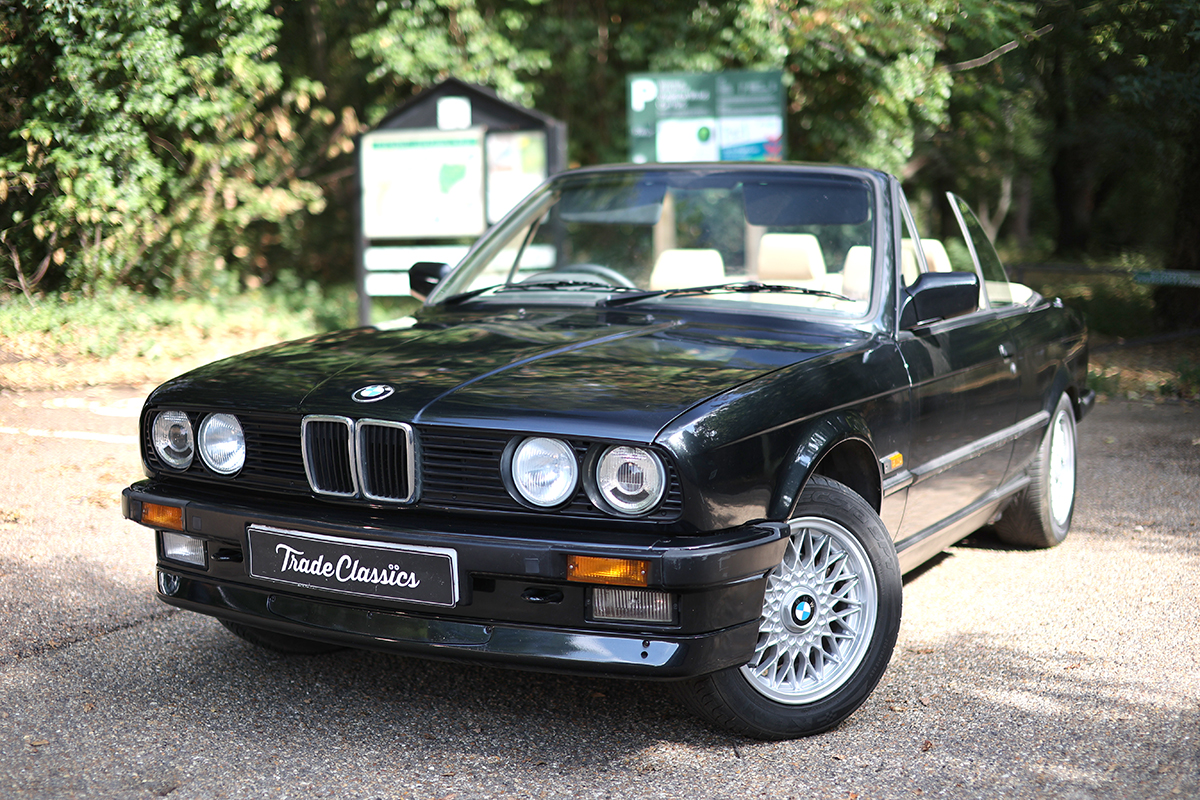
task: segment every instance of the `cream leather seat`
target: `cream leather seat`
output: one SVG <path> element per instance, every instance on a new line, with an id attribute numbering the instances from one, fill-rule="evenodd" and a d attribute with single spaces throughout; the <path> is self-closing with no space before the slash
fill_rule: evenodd
<path id="1" fill-rule="evenodd" d="M 832 289 L 848 298 L 856 300 L 869 300 L 872 282 L 872 257 L 873 251 L 870 246 L 860 245 L 849 248 L 845 260 L 842 273 L 842 281 L 840 289 Z"/>
<path id="2" fill-rule="evenodd" d="M 721 284 L 726 280 L 723 258 L 716 249 L 683 249 L 666 249 L 658 256 L 650 278 L 650 290 L 683 288 Z"/>
<path id="3" fill-rule="evenodd" d="M 921 245 L 929 272 L 947 272 L 952 271 L 952 265 L 944 245 L 940 240 L 932 239 L 921 239 Z M 905 238 L 901 240 L 901 268 L 905 284 L 911 286 L 919 276 L 919 270 L 914 243 L 912 239 Z"/>
<path id="4" fill-rule="evenodd" d="M 932 239 L 922 239 L 921 243 L 930 272 L 952 272 L 952 264 L 944 245 L 940 240 Z"/>
<path id="5" fill-rule="evenodd" d="M 825 261 L 817 236 L 810 234 L 767 233 L 763 235 L 759 245 L 757 278 L 760 282 L 802 286 L 819 289 L 824 288 L 826 273 Z"/>

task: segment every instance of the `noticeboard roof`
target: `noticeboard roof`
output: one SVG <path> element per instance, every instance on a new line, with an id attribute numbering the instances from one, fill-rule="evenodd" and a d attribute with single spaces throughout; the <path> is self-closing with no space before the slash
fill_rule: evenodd
<path id="1" fill-rule="evenodd" d="M 504 100 L 489 88 L 451 77 L 434 86 L 422 91 L 387 115 L 375 126 L 375 130 L 421 128 L 437 128 L 437 102 L 440 97 L 455 96 L 467 97 L 471 100 L 472 114 L 472 125 L 485 127 L 491 130 L 510 130 L 551 129 L 564 124 L 560 121 L 536 111 Z"/>

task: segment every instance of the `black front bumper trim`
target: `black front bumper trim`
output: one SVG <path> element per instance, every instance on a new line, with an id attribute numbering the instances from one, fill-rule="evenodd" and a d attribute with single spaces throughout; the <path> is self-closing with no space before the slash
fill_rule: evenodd
<path id="1" fill-rule="evenodd" d="M 757 623 L 749 623 L 699 636 L 663 636 L 659 634 L 606 633 L 451 620 L 346 605 L 178 574 L 179 586 L 171 596 L 160 594 L 160 599 L 175 606 L 298 637 L 316 639 L 352 647 L 458 661 L 488 662 L 519 668 L 602 676 L 671 679 L 705 674 L 745 663 L 757 642 Z"/>

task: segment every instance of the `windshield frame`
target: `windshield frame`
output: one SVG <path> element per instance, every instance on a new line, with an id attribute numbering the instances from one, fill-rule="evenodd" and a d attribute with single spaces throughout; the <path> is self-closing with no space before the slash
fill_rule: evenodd
<path id="1" fill-rule="evenodd" d="M 881 274 L 892 249 L 890 230 L 889 178 L 885 174 L 869 169 L 823 165 L 741 163 L 733 164 L 682 164 L 612 165 L 573 170 L 555 175 L 530 195 L 480 238 L 451 274 L 427 298 L 425 306 L 445 306 L 460 303 L 480 303 L 502 305 L 604 305 L 607 299 L 635 292 L 644 296 L 622 304 L 627 307 L 698 306 L 706 310 L 808 316 L 827 321 L 857 322 L 878 315 L 890 277 Z M 834 309 L 769 300 L 770 292 L 709 292 L 668 291 L 654 294 L 644 289 L 614 286 L 600 283 L 570 285 L 571 291 L 521 290 L 521 284 L 512 282 L 519 258 L 565 186 L 607 176 L 655 176 L 671 185 L 726 175 L 752 178 L 757 174 L 767 177 L 830 179 L 862 183 L 869 191 L 873 278 L 870 295 L 852 309 Z M 487 287 L 472 287 L 475 276 L 506 249 L 513 250 L 516 259 L 502 282 Z M 729 275 L 729 283 L 754 282 L 743 275 Z M 733 296 L 734 302 L 723 301 Z"/>

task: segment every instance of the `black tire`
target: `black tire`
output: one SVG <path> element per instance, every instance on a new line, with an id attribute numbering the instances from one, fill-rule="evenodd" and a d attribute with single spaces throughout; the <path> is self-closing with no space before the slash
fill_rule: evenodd
<path id="1" fill-rule="evenodd" d="M 329 653 L 345 649 L 339 645 L 292 636 L 250 626 L 221 618 L 220 623 L 235 635 L 249 643 L 273 652 L 290 655 L 315 655 Z"/>
<path id="2" fill-rule="evenodd" d="M 1069 397 L 1064 394 L 1060 398 L 1029 470 L 1031 483 L 1014 498 L 995 525 L 996 534 L 1008 544 L 1020 547 L 1047 548 L 1060 544 L 1068 534 L 1073 516 L 1077 475 L 1076 454 L 1077 443 L 1074 410 Z"/>
<path id="3" fill-rule="evenodd" d="M 818 734 L 838 725 L 862 705 L 881 679 L 895 646 L 901 618 L 902 598 L 901 574 L 893 542 L 878 515 L 868 503 L 841 483 L 816 475 L 801 493 L 795 517 L 791 520 L 792 536 L 783 560 L 769 575 L 756 650 L 749 663 L 677 684 L 677 693 L 686 706 L 715 725 L 739 734 L 764 739 L 785 739 Z"/>

